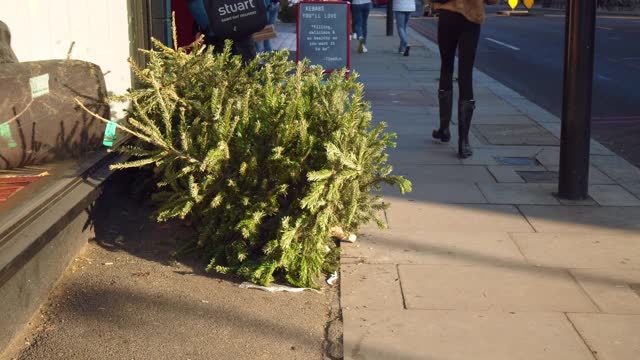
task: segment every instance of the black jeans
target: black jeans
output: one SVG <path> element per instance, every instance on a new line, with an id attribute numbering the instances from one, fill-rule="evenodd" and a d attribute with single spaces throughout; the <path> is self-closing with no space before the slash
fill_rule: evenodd
<path id="1" fill-rule="evenodd" d="M 245 64 L 253 60 L 256 56 L 256 49 L 252 34 L 247 37 L 233 41 L 232 50 L 232 55 L 240 55 L 244 64 Z M 219 37 L 213 36 L 205 36 L 205 45 L 214 45 L 214 53 L 222 53 L 224 49 L 225 45 L 225 39 Z"/>
<path id="2" fill-rule="evenodd" d="M 439 89 L 448 91 L 452 90 L 453 75 L 456 50 L 458 48 L 458 79 L 460 94 L 459 100 L 470 100 L 474 98 L 473 93 L 473 81 L 472 76 L 477 47 L 480 33 L 480 24 L 475 23 L 468 20 L 462 15 L 458 13 L 444 10 L 441 10 L 439 15 L 438 30 L 438 42 L 441 59 L 441 65 Z"/>

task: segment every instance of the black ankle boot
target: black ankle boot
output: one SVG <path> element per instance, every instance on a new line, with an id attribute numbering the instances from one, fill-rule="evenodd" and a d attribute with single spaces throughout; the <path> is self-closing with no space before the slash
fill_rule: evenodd
<path id="1" fill-rule="evenodd" d="M 475 108 L 475 100 L 462 100 L 459 102 L 458 113 L 458 127 L 459 133 L 458 154 L 459 158 L 463 159 L 472 156 L 473 153 L 469 143 L 469 139 L 468 136 L 469 134 L 472 116 Z"/>
<path id="2" fill-rule="evenodd" d="M 439 104 L 440 122 L 439 129 L 432 132 L 432 137 L 440 140 L 443 142 L 449 142 L 451 136 L 449 129 L 452 113 L 452 91 L 439 90 L 438 95 L 439 100 Z"/>

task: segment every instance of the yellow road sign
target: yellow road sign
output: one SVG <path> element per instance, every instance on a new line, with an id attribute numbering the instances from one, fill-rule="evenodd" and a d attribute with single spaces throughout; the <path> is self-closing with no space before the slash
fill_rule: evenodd
<path id="1" fill-rule="evenodd" d="M 519 4 L 519 0 L 508 0 L 508 2 L 509 6 L 513 9 L 511 10 L 515 10 L 515 9 L 518 5 Z"/>
<path id="2" fill-rule="evenodd" d="M 531 9 L 533 7 L 534 3 L 535 0 L 523 0 L 523 2 L 524 6 L 528 9 Z"/>

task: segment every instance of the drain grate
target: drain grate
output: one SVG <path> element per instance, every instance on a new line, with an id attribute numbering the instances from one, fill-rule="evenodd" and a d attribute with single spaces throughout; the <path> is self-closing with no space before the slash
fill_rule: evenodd
<path id="1" fill-rule="evenodd" d="M 537 166 L 541 165 L 539 161 L 535 158 L 529 157 L 495 157 L 496 161 L 501 165 L 514 166 Z"/>
<path id="2" fill-rule="evenodd" d="M 559 179 L 558 172 L 552 171 L 516 171 L 518 175 L 522 177 L 527 183 L 557 183 Z"/>

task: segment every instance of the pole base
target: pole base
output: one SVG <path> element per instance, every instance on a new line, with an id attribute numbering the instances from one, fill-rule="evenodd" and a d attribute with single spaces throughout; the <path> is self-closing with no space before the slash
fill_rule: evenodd
<path id="1" fill-rule="evenodd" d="M 592 199 L 588 194 L 584 195 L 578 194 L 566 194 L 557 192 L 555 192 L 551 194 L 557 198 L 562 200 L 579 201 L 585 201 L 592 200 Z"/>

